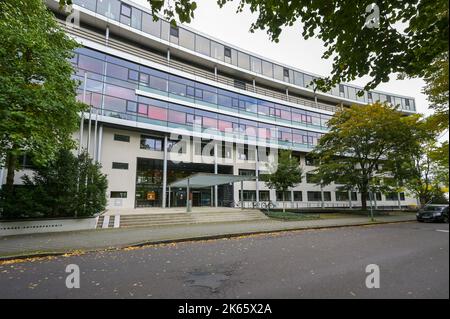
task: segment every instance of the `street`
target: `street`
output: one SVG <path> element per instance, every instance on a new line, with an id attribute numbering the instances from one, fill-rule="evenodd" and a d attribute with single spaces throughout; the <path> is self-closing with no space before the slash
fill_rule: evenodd
<path id="1" fill-rule="evenodd" d="M 396 224 L 285 232 L 236 238 L 162 245 L 39 259 L 32 261 L 0 264 L 0 298 L 256 298 L 449 298 L 449 224 L 424 224 L 411 222 Z M 67 289 L 66 284 L 66 267 L 70 264 L 78 265 L 80 272 L 80 288 Z M 380 272 L 380 288 L 367 289 L 366 284 L 366 267 L 371 264 L 378 265 Z"/>

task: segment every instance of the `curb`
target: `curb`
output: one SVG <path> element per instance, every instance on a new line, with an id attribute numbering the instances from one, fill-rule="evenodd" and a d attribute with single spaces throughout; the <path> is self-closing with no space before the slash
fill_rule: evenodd
<path id="1" fill-rule="evenodd" d="M 71 254 L 77 252 L 83 254 L 95 252 L 105 252 L 124 249 L 127 248 L 136 248 L 153 245 L 160 245 L 173 243 L 194 242 L 209 240 L 215 240 L 229 238 L 233 238 L 263 234 L 274 234 L 286 232 L 297 231 L 317 230 L 330 229 L 345 228 L 365 226 L 385 225 L 392 224 L 407 223 L 414 222 L 415 218 L 410 220 L 394 221 L 384 221 L 367 222 L 355 224 L 321 226 L 305 227 L 300 227 L 284 229 L 252 231 L 233 233 L 212 235 L 204 235 L 171 239 L 153 240 L 144 241 L 140 242 L 112 247 L 100 248 L 84 250 L 77 249 L 73 249 L 61 251 L 56 251 L 29 253 L 0 257 L 0 264 L 7 261 L 16 260 L 20 261 L 32 258 L 41 258 L 62 256 L 66 254 Z"/>

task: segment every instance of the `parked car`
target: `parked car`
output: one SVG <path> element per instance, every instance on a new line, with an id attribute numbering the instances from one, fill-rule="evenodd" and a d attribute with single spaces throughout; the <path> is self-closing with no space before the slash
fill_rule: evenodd
<path id="1" fill-rule="evenodd" d="M 430 204 L 431 205 L 427 205 L 416 214 L 417 221 L 422 222 L 428 221 L 437 222 L 443 222 L 448 223 L 449 221 L 449 207 L 448 205 Z"/>

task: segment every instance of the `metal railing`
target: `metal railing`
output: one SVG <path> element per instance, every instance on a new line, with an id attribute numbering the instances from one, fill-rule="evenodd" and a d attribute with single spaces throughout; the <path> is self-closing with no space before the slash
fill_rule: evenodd
<path id="1" fill-rule="evenodd" d="M 341 108 L 337 105 L 335 106 L 293 96 L 246 83 L 242 86 L 236 87 L 235 79 L 199 68 L 181 62 L 173 59 L 168 59 L 165 57 L 149 51 L 135 47 L 109 37 L 107 45 L 112 48 L 144 58 L 155 63 L 200 77 L 209 80 L 229 86 L 273 98 L 308 107 L 334 112 Z M 104 37 L 95 32 L 76 27 L 67 27 L 63 22 L 58 22 L 69 35 L 81 37 L 102 45 L 106 45 L 106 41 Z"/>

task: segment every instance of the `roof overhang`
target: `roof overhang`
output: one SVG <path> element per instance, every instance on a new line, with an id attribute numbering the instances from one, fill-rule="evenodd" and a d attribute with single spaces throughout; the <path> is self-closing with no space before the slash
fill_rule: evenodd
<path id="1" fill-rule="evenodd" d="M 183 179 L 181 179 L 170 184 L 168 186 L 173 187 L 185 188 L 189 186 L 191 188 L 203 188 L 227 184 L 244 181 L 251 181 L 256 180 L 256 176 L 248 176 L 232 175 L 224 174 L 202 173 L 197 173 Z"/>

